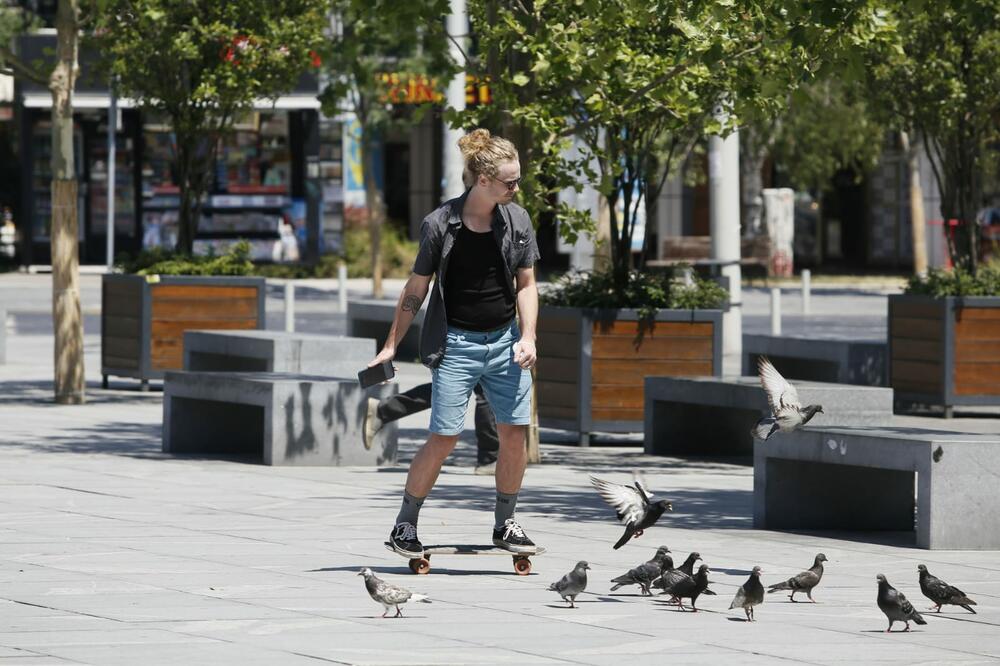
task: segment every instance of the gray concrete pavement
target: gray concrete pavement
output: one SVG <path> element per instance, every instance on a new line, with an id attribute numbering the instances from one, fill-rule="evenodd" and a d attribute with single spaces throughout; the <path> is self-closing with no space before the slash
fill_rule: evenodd
<path id="1" fill-rule="evenodd" d="M 160 451 L 161 393 L 141 393 L 125 380 L 99 390 L 99 339 L 86 336 L 88 405 L 67 407 L 51 405 L 51 336 L 16 332 L 8 338 L 8 362 L 0 371 L 0 664 L 271 664 L 328 663 L 373 664 L 566 664 L 994 663 L 1000 659 L 1000 552 L 917 551 L 905 535 L 764 532 L 751 529 L 752 470 L 741 461 L 645 457 L 637 440 L 583 450 L 557 443 L 543 444 L 544 463 L 528 470 L 518 513 L 531 536 L 550 551 L 536 559 L 532 576 L 515 577 L 507 557 L 436 557 L 431 575 L 417 578 L 382 545 L 398 506 L 407 463 L 424 435 L 426 412 L 402 421 L 402 465 L 391 468 L 275 468 L 235 461 L 164 456 Z M 492 520 L 492 478 L 473 475 L 472 433 L 468 430 L 423 510 L 419 529 L 425 542 L 487 542 Z M 668 544 L 678 559 L 697 549 L 711 569 L 716 595 L 699 600 L 703 613 L 685 613 L 626 589 L 610 594 L 608 580 L 649 557 L 658 544 Z M 909 633 L 883 634 L 886 623 L 875 604 L 875 574 L 883 573 L 921 609 L 929 605 L 918 590 L 916 566 L 920 562 L 979 601 L 977 616 L 950 609 Z M 586 479 L 590 473 L 625 482 L 631 469 L 644 468 L 650 486 L 675 502 L 675 513 L 618 552 L 609 548 L 621 531 Z M 820 550 L 831 558 L 814 606 L 770 594 L 752 626 L 726 607 L 753 565 L 763 566 L 765 583 L 774 583 L 805 568 Z M 368 598 L 356 571 L 369 565 L 382 577 L 432 597 L 433 603 L 405 607 L 403 620 L 378 619 L 382 609 Z M 591 561 L 590 587 L 573 611 L 545 588 L 581 558 Z M 998 432 L 1000 421 L 988 415 L 972 418 L 911 420 L 973 431 Z M 425 369 L 400 363 L 401 388 L 427 380 Z M 567 435 L 546 432 L 546 440 L 566 440 Z"/>

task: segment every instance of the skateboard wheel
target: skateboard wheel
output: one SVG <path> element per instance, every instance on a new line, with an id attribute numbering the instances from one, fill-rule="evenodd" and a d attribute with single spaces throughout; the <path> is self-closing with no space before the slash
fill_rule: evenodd
<path id="1" fill-rule="evenodd" d="M 413 573 L 420 575 L 426 575 L 430 570 L 430 562 L 425 558 L 409 559 L 409 567 Z"/>
<path id="2" fill-rule="evenodd" d="M 514 557 L 514 568 L 517 574 L 524 576 L 529 574 L 531 570 L 531 563 L 529 559 L 525 557 L 518 558 Z"/>

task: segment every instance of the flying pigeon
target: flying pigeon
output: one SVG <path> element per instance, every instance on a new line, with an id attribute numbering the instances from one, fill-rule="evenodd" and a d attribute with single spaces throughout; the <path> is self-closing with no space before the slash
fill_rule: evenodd
<path id="1" fill-rule="evenodd" d="M 768 593 L 784 590 L 790 590 L 791 592 L 789 599 L 794 602 L 794 594 L 797 592 L 805 592 L 810 601 L 816 603 L 811 595 L 811 591 L 820 583 L 824 572 L 823 562 L 828 561 L 826 556 L 822 553 L 816 555 L 813 566 L 809 570 L 804 571 L 789 579 L 780 583 L 769 586 Z"/>
<path id="2" fill-rule="evenodd" d="M 396 617 L 402 617 L 400 605 L 409 601 L 431 603 L 430 599 L 426 595 L 413 593 L 405 589 L 386 582 L 378 578 L 370 568 L 366 567 L 360 570 L 358 575 L 363 575 L 366 589 L 373 600 L 383 605 L 385 611 L 381 617 L 385 618 L 390 608 L 396 607 Z"/>
<path id="3" fill-rule="evenodd" d="M 615 585 L 611 588 L 611 592 L 627 585 L 639 585 L 643 596 L 651 595 L 650 586 L 655 579 L 660 575 L 664 558 L 669 558 L 669 548 L 665 546 L 660 546 L 651 560 L 637 566 L 621 576 L 611 580 Z"/>
<path id="4" fill-rule="evenodd" d="M 576 596 L 584 591 L 587 585 L 587 577 L 586 570 L 590 569 L 589 564 L 585 561 L 579 561 L 576 565 L 574 569 L 565 575 L 557 582 L 551 584 L 548 589 L 552 591 L 556 591 L 564 600 L 569 602 L 571 608 L 575 608 L 575 600 Z"/>
<path id="5" fill-rule="evenodd" d="M 625 525 L 625 532 L 612 548 L 618 549 L 631 539 L 641 536 L 644 530 L 652 526 L 665 511 L 672 511 L 672 503 L 666 500 L 661 500 L 654 503 L 649 502 L 652 496 L 639 476 L 635 475 L 633 486 L 622 485 L 605 481 L 592 476 L 590 477 L 592 484 L 606 502 L 615 509 L 619 520 Z"/>
<path id="6" fill-rule="evenodd" d="M 760 566 L 755 566 L 749 578 L 737 591 L 731 604 L 730 609 L 741 608 L 745 611 L 748 621 L 754 622 L 754 606 L 761 604 L 764 600 L 764 588 L 760 581 L 760 577 L 762 570 Z"/>
<path id="7" fill-rule="evenodd" d="M 953 586 L 930 574 L 925 565 L 921 564 L 917 566 L 919 571 L 919 582 L 922 593 L 936 605 L 936 611 L 940 612 L 942 605 L 958 605 L 976 615 L 975 610 L 970 606 L 977 605 L 975 601 L 967 597 L 964 592 Z"/>
<path id="8" fill-rule="evenodd" d="M 707 565 L 702 564 L 699 568 L 693 579 L 683 579 L 666 589 L 665 592 L 670 594 L 677 599 L 680 607 L 683 611 L 683 599 L 690 598 L 692 610 L 697 613 L 696 600 L 701 594 L 714 595 L 715 593 L 707 589 L 709 584 L 708 577 L 710 571 Z"/>
<path id="9" fill-rule="evenodd" d="M 906 625 L 904 632 L 910 630 L 909 624 L 911 620 L 920 625 L 926 625 L 926 622 L 902 593 L 898 591 L 888 583 L 886 577 L 882 574 L 877 574 L 878 583 L 877 604 L 889 621 L 889 626 L 885 632 L 890 633 L 894 621 L 904 621 Z"/>
<path id="10" fill-rule="evenodd" d="M 676 568 L 672 568 L 672 560 L 668 557 L 670 564 L 669 569 L 666 565 L 666 560 L 661 568 L 661 574 L 660 578 L 654 581 L 652 586 L 665 591 L 685 579 L 693 581 L 693 569 L 695 562 L 701 559 L 699 552 L 692 552 L 680 567 Z"/>
<path id="11" fill-rule="evenodd" d="M 775 368 L 767 358 L 762 356 L 758 358 L 758 371 L 761 383 L 766 393 L 771 414 L 758 420 L 751 432 L 755 439 L 766 440 L 777 431 L 790 432 L 806 424 L 818 413 L 823 413 L 822 405 L 809 405 L 803 408 L 796 390 Z"/>

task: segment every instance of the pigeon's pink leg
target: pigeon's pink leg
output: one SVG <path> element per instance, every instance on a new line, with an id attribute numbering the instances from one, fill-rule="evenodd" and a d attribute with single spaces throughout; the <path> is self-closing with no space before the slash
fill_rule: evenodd
<path id="1" fill-rule="evenodd" d="M 401 610 L 397 604 L 396 609 L 397 611 L 395 616 L 393 617 L 402 617 Z"/>
<path id="2" fill-rule="evenodd" d="M 909 623 L 907 620 L 905 623 L 905 627 L 904 631 L 907 632 L 911 631 L 910 630 Z"/>

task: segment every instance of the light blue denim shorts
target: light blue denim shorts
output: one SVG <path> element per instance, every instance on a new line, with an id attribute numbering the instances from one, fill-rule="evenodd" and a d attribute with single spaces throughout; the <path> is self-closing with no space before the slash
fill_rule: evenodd
<path id="1" fill-rule="evenodd" d="M 526 426 L 530 421 L 531 372 L 515 364 L 513 346 L 521 337 L 516 323 L 512 322 L 509 326 L 490 332 L 469 331 L 449 326 L 447 331 L 445 351 L 442 361 L 432 372 L 432 397 L 430 431 L 442 435 L 458 435 L 464 428 L 469 398 L 476 384 L 481 383 L 486 397 L 495 414 L 497 423 Z"/>

